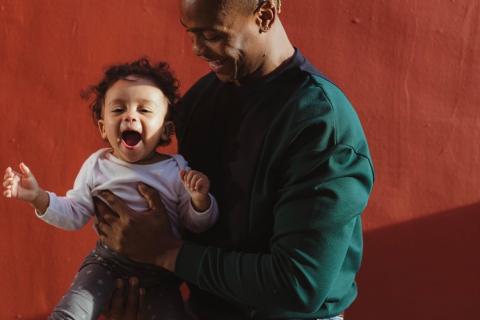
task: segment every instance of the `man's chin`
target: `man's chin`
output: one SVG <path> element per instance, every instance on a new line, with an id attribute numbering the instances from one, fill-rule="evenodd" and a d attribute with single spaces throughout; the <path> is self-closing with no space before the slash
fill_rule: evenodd
<path id="1" fill-rule="evenodd" d="M 234 80 L 232 76 L 227 74 L 217 73 L 215 72 L 216 77 L 222 82 L 233 82 Z"/>

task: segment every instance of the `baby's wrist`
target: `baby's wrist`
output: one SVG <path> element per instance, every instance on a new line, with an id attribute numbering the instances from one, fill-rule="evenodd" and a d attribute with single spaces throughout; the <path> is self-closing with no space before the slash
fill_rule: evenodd
<path id="1" fill-rule="evenodd" d="M 34 197 L 34 199 L 30 201 L 30 204 L 41 214 L 45 213 L 49 205 L 49 197 L 48 193 L 44 190 L 43 189 L 39 189 Z"/>
<path id="2" fill-rule="evenodd" d="M 201 212 L 205 211 L 209 209 L 211 205 L 211 200 L 208 194 L 199 194 L 191 198 L 192 205 L 196 211 Z"/>

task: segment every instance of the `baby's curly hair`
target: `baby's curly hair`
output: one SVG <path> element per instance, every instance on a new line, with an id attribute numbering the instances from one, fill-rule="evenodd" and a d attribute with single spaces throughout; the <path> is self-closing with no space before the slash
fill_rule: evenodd
<path id="1" fill-rule="evenodd" d="M 144 57 L 129 63 L 126 63 L 113 65 L 107 68 L 101 81 L 96 84 L 90 86 L 81 92 L 81 97 L 85 100 L 90 101 L 90 107 L 93 119 L 95 123 L 102 119 L 102 111 L 104 106 L 106 93 L 118 80 L 124 79 L 132 75 L 152 81 L 163 93 L 167 98 L 169 102 L 168 111 L 165 120 L 170 120 L 171 116 L 171 108 L 179 101 L 179 83 L 171 71 L 167 62 L 159 62 L 152 66 L 148 58 Z M 171 140 L 171 136 L 174 132 L 173 127 L 165 127 L 167 139 L 162 139 L 158 145 L 168 145 Z"/>

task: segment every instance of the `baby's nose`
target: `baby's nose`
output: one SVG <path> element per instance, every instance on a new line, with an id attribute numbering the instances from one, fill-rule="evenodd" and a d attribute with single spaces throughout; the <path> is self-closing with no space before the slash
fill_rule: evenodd
<path id="1" fill-rule="evenodd" d="M 126 122 L 136 122 L 138 120 L 136 116 L 132 114 L 126 114 L 123 120 Z"/>

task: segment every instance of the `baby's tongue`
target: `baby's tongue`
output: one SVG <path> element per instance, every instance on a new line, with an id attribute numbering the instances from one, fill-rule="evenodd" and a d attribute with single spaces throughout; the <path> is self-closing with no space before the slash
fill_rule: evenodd
<path id="1" fill-rule="evenodd" d="M 137 132 L 133 131 L 126 131 L 122 133 L 122 139 L 128 146 L 132 146 L 132 147 L 136 145 L 140 142 L 141 138 L 141 135 Z"/>

